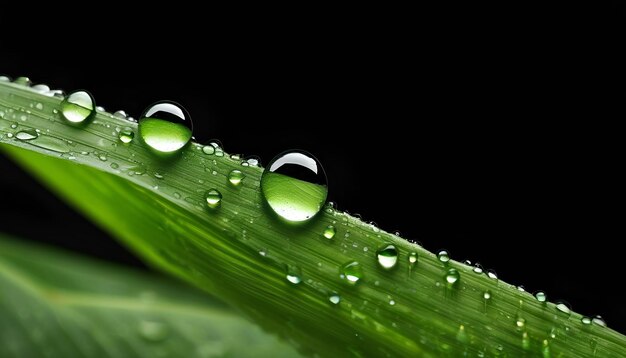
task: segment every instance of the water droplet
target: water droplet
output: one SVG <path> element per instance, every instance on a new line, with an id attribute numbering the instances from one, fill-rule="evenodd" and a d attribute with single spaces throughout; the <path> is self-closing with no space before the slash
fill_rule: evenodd
<path id="1" fill-rule="evenodd" d="M 341 271 L 340 277 L 353 286 L 355 284 L 362 278 L 363 274 L 361 266 L 357 261 L 352 261 L 342 266 Z"/>
<path id="2" fill-rule="evenodd" d="M 492 279 L 497 280 L 498 278 L 498 277 L 495 271 L 494 270 L 490 270 L 487 272 L 487 276 Z"/>
<path id="3" fill-rule="evenodd" d="M 551 357 L 549 341 L 546 339 L 544 339 L 542 343 L 542 349 L 541 347 L 542 357 L 545 358 L 549 358 Z"/>
<path id="4" fill-rule="evenodd" d="M 320 163 L 309 153 L 297 150 L 282 153 L 275 157 L 263 173 L 261 180 L 261 187 L 264 198 L 275 213 L 282 218 L 292 222 L 300 222 L 308 220 L 317 214 L 325 203 L 328 191 L 325 173 Z"/>
<path id="5" fill-rule="evenodd" d="M 220 206 L 222 198 L 222 194 L 216 189 L 211 189 L 206 192 L 205 197 L 207 204 L 209 208 L 216 208 Z"/>
<path id="6" fill-rule="evenodd" d="M 465 328 L 464 325 L 460 325 L 456 337 L 458 341 L 462 343 L 466 343 L 469 342 L 469 338 L 468 336 Z"/>
<path id="7" fill-rule="evenodd" d="M 7 76 L 2 75 L 1 77 L 0 75 L 0 81 L 3 82 L 9 82 L 12 80 Z"/>
<path id="8" fill-rule="evenodd" d="M 490 290 L 487 290 L 483 292 L 483 298 L 485 301 L 489 301 L 492 297 L 492 294 Z"/>
<path id="9" fill-rule="evenodd" d="M 251 166 L 255 167 L 259 165 L 260 161 L 257 157 L 250 157 L 243 163 L 247 163 L 250 167 Z"/>
<path id="10" fill-rule="evenodd" d="M 232 154 L 231 153 L 230 158 L 235 160 L 239 160 L 241 159 L 241 155 L 239 154 Z"/>
<path id="11" fill-rule="evenodd" d="M 323 232 L 323 236 L 327 239 L 331 239 L 335 236 L 336 232 L 336 230 L 334 226 L 332 225 L 328 225 L 324 230 Z"/>
<path id="12" fill-rule="evenodd" d="M 93 97 L 89 92 L 82 90 L 71 92 L 67 97 L 65 97 L 61 103 L 61 112 L 64 118 L 70 122 L 75 123 L 83 123 L 95 114 L 95 101 Z"/>
<path id="13" fill-rule="evenodd" d="M 335 305 L 336 305 L 340 303 L 341 299 L 340 295 L 337 293 L 334 292 L 330 294 L 328 298 L 331 303 Z"/>
<path id="14" fill-rule="evenodd" d="M 139 332 L 141 337 L 149 341 L 156 342 L 165 340 L 169 334 L 167 326 L 163 323 L 154 321 L 141 321 L 139 325 Z"/>
<path id="15" fill-rule="evenodd" d="M 103 154 L 99 154 L 101 155 L 98 155 L 98 158 L 102 161 L 107 161 L 107 157 Z"/>
<path id="16" fill-rule="evenodd" d="M 474 273 L 478 274 L 482 274 L 483 273 L 483 269 L 480 264 L 476 263 L 473 269 L 472 269 Z"/>
<path id="17" fill-rule="evenodd" d="M 517 290 L 521 292 L 526 292 L 524 287 L 521 285 L 517 287 Z"/>
<path id="18" fill-rule="evenodd" d="M 119 138 L 122 143 L 127 144 L 131 142 L 134 138 L 134 133 L 133 131 L 128 129 L 124 129 L 119 132 Z"/>
<path id="19" fill-rule="evenodd" d="M 522 335 L 522 348 L 525 350 L 529 350 L 531 345 L 530 337 L 529 336 L 527 332 L 523 332 Z"/>
<path id="20" fill-rule="evenodd" d="M 123 110 L 119 110 L 115 112 L 114 111 L 113 116 L 123 119 L 126 119 L 128 117 L 125 111 Z"/>
<path id="21" fill-rule="evenodd" d="M 110 167 L 113 169 L 117 169 L 119 168 L 119 164 L 118 164 L 114 162 L 110 164 Z"/>
<path id="22" fill-rule="evenodd" d="M 536 297 L 537 301 L 542 302 L 542 303 L 547 301 L 547 297 L 546 293 L 542 291 L 539 291 L 535 293 L 535 299 Z"/>
<path id="23" fill-rule="evenodd" d="M 286 277 L 289 282 L 293 284 L 298 284 L 302 282 L 301 274 L 301 270 L 298 266 L 292 265 L 287 265 L 287 270 Z"/>
<path id="24" fill-rule="evenodd" d="M 603 318 L 601 316 L 597 315 L 592 320 L 593 323 L 599 326 L 603 327 L 607 327 L 607 325 Z"/>
<path id="25" fill-rule="evenodd" d="M 33 83 L 32 82 L 28 77 L 20 76 L 21 77 L 17 77 L 13 82 L 16 84 L 22 85 L 25 86 L 29 86 Z"/>
<path id="26" fill-rule="evenodd" d="M 389 305 L 394 306 L 396 303 L 394 299 L 389 299 Z"/>
<path id="27" fill-rule="evenodd" d="M 415 252 L 410 252 L 408 256 L 408 261 L 411 266 L 413 266 L 417 263 L 418 259 L 418 254 Z"/>
<path id="28" fill-rule="evenodd" d="M 202 147 L 202 149 L 203 153 L 209 155 L 213 155 L 215 152 L 215 147 L 214 147 L 211 145 L 206 145 Z"/>
<path id="29" fill-rule="evenodd" d="M 437 256 L 439 261 L 445 264 L 446 262 L 447 264 L 450 260 L 450 258 L 448 253 L 446 250 L 442 250 L 438 252 Z"/>
<path id="30" fill-rule="evenodd" d="M 38 138 L 39 135 L 35 130 L 31 129 L 28 129 L 17 132 L 15 135 L 16 138 L 23 141 L 27 141 L 32 140 Z"/>
<path id="31" fill-rule="evenodd" d="M 590 325 L 592 323 L 592 319 L 589 317 L 585 316 L 584 315 L 581 319 L 582 324 L 586 325 Z"/>
<path id="32" fill-rule="evenodd" d="M 445 277 L 446 282 L 451 286 L 457 283 L 460 278 L 460 274 L 457 269 L 451 268 L 447 270 Z"/>
<path id="33" fill-rule="evenodd" d="M 236 186 L 240 184 L 245 177 L 245 175 L 239 170 L 235 169 L 230 172 L 228 176 L 228 180 L 231 184 Z"/>
<path id="34" fill-rule="evenodd" d="M 43 104 L 41 103 L 37 103 L 35 106 L 36 109 L 39 110 L 43 110 Z"/>
<path id="35" fill-rule="evenodd" d="M 33 86 L 30 88 L 40 93 L 47 95 L 50 90 L 49 86 L 48 86 L 44 84 L 38 84 Z"/>
<path id="36" fill-rule="evenodd" d="M 569 317 L 570 313 L 571 315 L 571 310 L 569 306 L 566 302 L 562 301 L 556 303 L 556 309 L 560 312 L 564 314 Z"/>
<path id="37" fill-rule="evenodd" d="M 151 105 L 142 114 L 139 121 L 139 133 L 144 142 L 150 147 L 156 151 L 162 153 L 172 153 L 177 151 L 184 147 L 191 139 L 192 133 L 192 124 L 190 116 L 186 110 L 180 105 L 174 102 L 166 101 L 162 101 Z"/>
<path id="38" fill-rule="evenodd" d="M 393 268 L 397 264 L 398 258 L 398 252 L 395 246 L 391 244 L 386 244 L 382 246 L 377 250 L 377 257 L 379 265 L 385 269 L 389 269 Z"/>
<path id="39" fill-rule="evenodd" d="M 523 328 L 525 326 L 526 322 L 524 318 L 518 315 L 516 321 L 516 326 L 519 328 Z"/>

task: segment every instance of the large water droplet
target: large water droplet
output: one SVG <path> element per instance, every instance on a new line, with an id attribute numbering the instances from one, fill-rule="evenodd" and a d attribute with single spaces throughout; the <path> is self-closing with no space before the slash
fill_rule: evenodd
<path id="1" fill-rule="evenodd" d="M 570 316 L 571 312 L 571 310 L 569 306 L 566 302 L 562 301 L 559 302 L 555 304 L 557 305 L 555 306 L 558 311 L 568 317 Z"/>
<path id="2" fill-rule="evenodd" d="M 202 147 L 202 149 L 203 153 L 209 155 L 213 155 L 215 152 L 215 147 L 211 145 L 206 145 Z"/>
<path id="3" fill-rule="evenodd" d="M 35 130 L 31 129 L 28 129 L 17 132 L 15 135 L 16 138 L 23 141 L 27 141 L 32 140 L 38 138 L 38 134 Z"/>
<path id="4" fill-rule="evenodd" d="M 182 106 L 174 102 L 168 101 L 162 101 L 149 106 L 142 114 L 139 121 L 139 133 L 144 142 L 150 147 L 156 151 L 162 153 L 172 153 L 177 151 L 184 147 L 190 140 L 192 136 L 192 124 L 190 115 Z"/>
<path id="5" fill-rule="evenodd" d="M 167 327 L 164 323 L 155 321 L 141 321 L 139 325 L 139 332 L 141 337 L 147 340 L 155 342 L 162 341 L 167 338 L 169 332 Z"/>
<path id="6" fill-rule="evenodd" d="M 211 189 L 207 191 L 205 195 L 205 199 L 209 208 L 216 208 L 220 206 L 222 198 L 222 194 L 216 189 Z"/>
<path id="7" fill-rule="evenodd" d="M 75 123 L 82 123 L 91 118 L 96 113 L 95 108 L 95 101 L 93 97 L 89 92 L 83 90 L 79 90 L 71 93 L 62 100 L 61 105 L 61 112 L 64 118 L 70 122 Z"/>
<path id="8" fill-rule="evenodd" d="M 547 294 L 546 293 L 542 291 L 539 291 L 535 293 L 535 297 L 537 300 L 538 301 L 544 303 L 542 302 L 546 302 L 547 298 Z"/>
<path id="9" fill-rule="evenodd" d="M 124 129 L 119 132 L 119 138 L 122 143 L 127 144 L 131 142 L 134 138 L 134 133 L 133 131 L 128 129 Z"/>
<path id="10" fill-rule="evenodd" d="M 460 278 L 460 274 L 457 269 L 451 268 L 447 270 L 445 277 L 445 279 L 448 285 L 453 285 L 457 283 Z"/>
<path id="11" fill-rule="evenodd" d="M 229 173 L 228 177 L 228 181 L 233 185 L 238 186 L 242 181 L 245 177 L 245 176 L 240 170 L 234 169 Z"/>
<path id="12" fill-rule="evenodd" d="M 437 256 L 440 262 L 445 263 L 449 262 L 450 260 L 450 258 L 448 253 L 446 250 L 442 250 L 438 252 Z"/>
<path id="13" fill-rule="evenodd" d="M 362 269 L 360 264 L 356 261 L 352 261 L 342 266 L 340 276 L 342 278 L 347 282 L 352 285 L 356 284 L 362 277 L 363 275 Z"/>
<path id="14" fill-rule="evenodd" d="M 334 226 L 332 225 L 328 225 L 324 230 L 323 232 L 323 236 L 327 239 L 331 239 L 335 236 L 336 232 L 336 230 Z"/>
<path id="15" fill-rule="evenodd" d="M 261 188 L 265 199 L 274 212 L 282 218 L 292 222 L 300 222 L 308 220 L 319 212 L 326 200 L 328 192 L 326 176 L 321 164 L 309 153 L 297 150 L 282 153 L 275 157 L 264 171 L 261 180 Z"/>
<path id="16" fill-rule="evenodd" d="M 390 269 L 394 267 L 397 263 L 398 259 L 398 252 L 395 246 L 391 244 L 386 244 L 382 246 L 377 250 L 377 257 L 379 265 L 385 269 Z"/>

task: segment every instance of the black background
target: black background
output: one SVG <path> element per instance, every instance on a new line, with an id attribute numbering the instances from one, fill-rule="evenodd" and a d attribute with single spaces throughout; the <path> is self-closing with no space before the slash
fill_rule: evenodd
<path id="1" fill-rule="evenodd" d="M 183 103 L 192 115 L 198 142 L 219 138 L 227 151 L 260 156 L 264 164 L 284 149 L 299 148 L 313 152 L 325 166 L 330 186 L 330 200 L 389 231 L 397 230 L 433 251 L 445 248 L 458 260 L 469 259 L 496 270 L 501 279 L 532 291 L 545 290 L 552 300 L 566 299 L 578 313 L 590 315 L 601 314 L 611 327 L 626 333 L 626 294 L 623 287 L 623 175 L 623 131 L 616 130 L 624 115 L 613 108 L 624 103 L 623 62 L 617 54 L 623 48 L 624 6 L 613 1 L 601 9 L 585 9 L 575 18 L 565 10 L 547 16 L 542 10 L 448 8 L 411 13 L 349 10 L 333 18 L 334 10 L 305 21 L 301 12 L 287 20 L 275 18 L 250 22 L 236 15 L 215 26 L 216 13 L 186 25 L 170 22 L 174 16 L 150 18 L 165 26 L 130 26 L 122 16 L 112 27 L 122 31 L 83 40 L 72 36 L 73 30 L 52 29 L 48 38 L 8 35 L 0 39 L 0 72 L 13 77 L 27 75 L 35 82 L 70 91 L 84 87 L 93 93 L 98 104 L 110 111 L 122 109 L 136 118 L 146 105 L 165 98 Z M 0 231 L 69 248 L 86 254 L 137 266 L 143 265 L 110 238 L 65 205 L 5 158 L 0 156 Z M 11 27 L 6 16 L 2 20 L 5 29 Z M 93 26 L 108 26 L 94 20 Z"/>

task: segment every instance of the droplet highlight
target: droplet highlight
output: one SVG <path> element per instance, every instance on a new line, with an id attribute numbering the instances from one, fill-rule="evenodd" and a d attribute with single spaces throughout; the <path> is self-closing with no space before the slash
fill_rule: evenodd
<path id="1" fill-rule="evenodd" d="M 445 275 L 445 280 L 447 284 L 451 286 L 456 284 L 459 280 L 460 278 L 460 274 L 457 269 L 451 268 L 449 269 L 448 269 Z"/>
<path id="2" fill-rule="evenodd" d="M 538 301 L 543 303 L 547 301 L 547 295 L 546 293 L 542 291 L 539 291 L 535 293 L 535 297 L 537 300 Z"/>
<path id="3" fill-rule="evenodd" d="M 446 262 L 447 264 L 450 260 L 450 257 L 447 251 L 446 250 L 442 250 L 438 252 L 437 256 L 439 261 L 445 264 Z"/>
<path id="4" fill-rule="evenodd" d="M 280 217 L 291 222 L 301 222 L 309 220 L 320 211 L 326 200 L 328 192 L 326 177 L 324 170 L 318 160 L 309 153 L 297 150 L 282 153 L 275 157 L 264 171 L 261 180 L 261 190 L 266 201 L 272 210 Z"/>
<path id="5" fill-rule="evenodd" d="M 139 134 L 143 141 L 152 149 L 160 153 L 173 153 L 178 151 L 186 145 L 191 140 L 192 134 L 192 124 L 190 115 L 180 104 L 169 101 L 162 101 L 149 106 L 142 114 L 139 121 Z"/>
<path id="6" fill-rule="evenodd" d="M 239 170 L 235 169 L 230 172 L 228 176 L 228 180 L 232 185 L 236 186 L 240 185 L 243 180 L 246 176 Z"/>
<path id="7" fill-rule="evenodd" d="M 120 131 L 118 136 L 120 141 L 124 144 L 129 144 L 134 138 L 134 133 L 132 130 L 128 130 L 126 129 Z"/>
<path id="8" fill-rule="evenodd" d="M 334 226 L 333 225 L 329 225 L 324 229 L 323 234 L 323 236 L 327 239 L 333 239 L 336 233 L 336 230 Z"/>
<path id="9" fill-rule="evenodd" d="M 340 276 L 343 279 L 349 284 L 354 285 L 362 278 L 363 274 L 361 265 L 357 261 L 352 261 L 342 266 Z"/>

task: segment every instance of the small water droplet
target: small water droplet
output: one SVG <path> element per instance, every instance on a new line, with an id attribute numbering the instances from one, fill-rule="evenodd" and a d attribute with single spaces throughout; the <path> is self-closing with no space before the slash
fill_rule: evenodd
<path id="1" fill-rule="evenodd" d="M 605 321 L 601 316 L 597 315 L 592 319 L 592 323 L 593 323 L 599 326 L 603 327 L 607 327 L 607 325 Z"/>
<path id="2" fill-rule="evenodd" d="M 530 337 L 529 336 L 527 332 L 523 332 L 522 335 L 522 348 L 525 350 L 529 350 L 531 345 Z"/>
<path id="3" fill-rule="evenodd" d="M 259 165 L 260 161 L 257 157 L 250 157 L 252 158 L 248 158 L 245 162 L 246 163 L 250 166 L 255 167 Z"/>
<path id="4" fill-rule="evenodd" d="M 148 341 L 157 342 L 165 340 L 169 334 L 167 326 L 164 323 L 160 322 L 144 320 L 140 322 L 139 327 L 140 336 Z"/>
<path id="5" fill-rule="evenodd" d="M 30 88 L 36 91 L 45 95 L 49 95 L 48 94 L 50 90 L 49 86 L 48 86 L 44 84 L 38 84 L 33 86 Z"/>
<path id="6" fill-rule="evenodd" d="M 33 83 L 32 82 L 28 77 L 20 76 L 21 77 L 17 77 L 13 82 L 13 83 L 18 84 L 24 86 L 29 86 Z"/>
<path id="7" fill-rule="evenodd" d="M 238 186 L 242 181 L 245 177 L 245 176 L 240 170 L 234 169 L 229 173 L 228 177 L 228 181 L 233 185 Z"/>
<path id="8" fill-rule="evenodd" d="M 61 103 L 61 113 L 65 119 L 72 123 L 83 123 L 95 115 L 95 101 L 93 97 L 89 92 L 82 90 L 71 92 L 67 97 L 65 97 Z"/>
<path id="9" fill-rule="evenodd" d="M 113 116 L 123 119 L 126 119 L 128 117 L 125 111 L 123 110 L 119 110 L 115 112 L 114 111 Z"/>
<path id="10" fill-rule="evenodd" d="M 556 303 L 556 309 L 561 313 L 562 313 L 568 317 L 570 316 L 571 312 L 571 310 L 569 306 L 566 302 L 562 301 Z"/>
<path id="11" fill-rule="evenodd" d="M 328 298 L 331 303 L 335 305 L 339 304 L 341 300 L 341 298 L 339 294 L 335 292 L 334 292 L 330 294 Z"/>
<path id="12" fill-rule="evenodd" d="M 362 278 L 363 274 L 361 266 L 358 262 L 352 261 L 342 266 L 340 276 L 342 278 L 349 284 L 354 285 Z"/>
<path id="13" fill-rule="evenodd" d="M 417 263 L 418 259 L 418 254 L 415 252 L 410 252 L 408 256 L 408 261 L 411 266 L 413 266 Z"/>
<path id="14" fill-rule="evenodd" d="M 32 140 L 38 138 L 39 135 L 35 130 L 31 129 L 26 129 L 16 133 L 15 136 L 18 139 L 23 141 L 27 141 Z"/>
<path id="15" fill-rule="evenodd" d="M 389 305 L 394 306 L 396 303 L 394 299 L 389 299 Z"/>
<path id="16" fill-rule="evenodd" d="M 215 147 L 214 147 L 211 145 L 206 145 L 202 147 L 202 152 L 205 154 L 209 155 L 213 155 L 215 152 Z"/>
<path id="17" fill-rule="evenodd" d="M 464 325 L 460 325 L 456 337 L 459 342 L 463 343 L 467 343 L 469 342 L 469 338 L 466 332 Z"/>
<path id="18" fill-rule="evenodd" d="M 482 274 L 483 273 L 483 269 L 481 265 L 478 263 L 476 263 L 473 269 L 472 269 L 474 273 L 478 274 Z"/>
<path id="19" fill-rule="evenodd" d="M 209 208 L 216 208 L 220 206 L 222 199 L 222 194 L 216 189 L 211 189 L 206 192 L 205 197 L 207 204 Z"/>
<path id="20" fill-rule="evenodd" d="M 328 190 L 325 172 L 317 159 L 307 152 L 295 150 L 282 153 L 275 157 L 263 173 L 261 180 L 261 189 L 266 202 L 279 217 L 291 222 L 301 222 L 309 220 L 318 213 L 326 201 Z"/>
<path id="21" fill-rule="evenodd" d="M 263 256 L 264 257 L 268 256 L 267 255 L 267 251 L 266 249 L 262 249 L 260 250 L 259 251 L 259 255 Z"/>
<path id="22" fill-rule="evenodd" d="M 542 349 L 541 347 L 542 357 L 545 358 L 550 358 L 551 356 L 550 349 L 550 345 L 548 340 L 546 339 L 544 339 L 542 343 Z"/>
<path id="23" fill-rule="evenodd" d="M 521 292 L 526 292 L 525 288 L 521 285 L 517 287 L 517 290 Z"/>
<path id="24" fill-rule="evenodd" d="M 450 260 L 450 258 L 448 253 L 446 250 L 442 250 L 438 252 L 437 256 L 439 261 L 445 264 L 446 262 L 447 264 Z"/>
<path id="25" fill-rule="evenodd" d="M 0 75 L 0 81 L 3 82 L 9 82 L 12 80 L 7 76 L 2 75 L 1 77 Z"/>
<path id="26" fill-rule="evenodd" d="M 539 291 L 535 293 L 535 299 L 536 297 L 537 301 L 542 302 L 542 303 L 547 301 L 547 297 L 546 293 L 542 291 Z"/>
<path id="27" fill-rule="evenodd" d="M 498 278 L 498 277 L 495 271 L 494 270 L 490 270 L 487 272 L 487 276 L 492 279 L 497 280 Z"/>
<path id="28" fill-rule="evenodd" d="M 241 159 L 241 155 L 239 154 L 232 154 L 231 153 L 230 158 L 235 160 L 239 160 Z"/>
<path id="29" fill-rule="evenodd" d="M 41 103 L 37 103 L 35 106 L 35 108 L 39 110 L 43 110 L 43 104 Z"/>
<path id="30" fill-rule="evenodd" d="M 492 294 L 490 290 L 487 290 L 483 292 L 483 298 L 485 301 L 489 301 L 492 297 Z"/>
<path id="31" fill-rule="evenodd" d="M 287 265 L 287 270 L 286 277 L 289 282 L 293 284 L 298 284 L 302 282 L 302 275 L 301 270 L 298 266 L 292 265 Z"/>
<path id="32" fill-rule="evenodd" d="M 114 162 L 110 164 L 110 167 L 113 169 L 117 169 L 119 168 L 119 164 L 118 164 Z"/>
<path id="33" fill-rule="evenodd" d="M 445 275 L 445 279 L 448 285 L 452 286 L 453 285 L 457 283 L 460 278 L 460 274 L 457 269 L 451 268 L 449 269 L 448 269 Z"/>
<path id="34" fill-rule="evenodd" d="M 385 244 L 378 249 L 376 253 L 377 255 L 378 262 L 381 267 L 385 269 L 389 269 L 393 268 L 397 264 L 398 258 L 398 253 L 397 249 L 394 245 L 390 244 Z"/>
<path id="35" fill-rule="evenodd" d="M 101 154 L 97 157 L 102 161 L 107 161 L 107 157 L 103 154 Z"/>
<path id="36" fill-rule="evenodd" d="M 327 239 L 331 239 L 335 236 L 336 232 L 336 230 L 334 226 L 332 225 L 328 225 L 324 230 L 323 232 L 323 236 Z"/>
<path id="37" fill-rule="evenodd" d="M 584 315 L 581 319 L 582 324 L 585 325 L 590 325 L 592 323 L 592 319 L 589 317 L 585 316 Z"/>
<path id="38" fill-rule="evenodd" d="M 146 109 L 141 116 L 139 122 L 139 135 L 148 146 L 159 153 L 173 153 L 178 151 L 186 145 L 191 140 L 192 134 L 192 124 L 190 115 L 180 104 L 169 101 L 162 101 L 153 104 Z"/>
<path id="39" fill-rule="evenodd" d="M 134 133 L 132 130 L 128 129 L 123 129 L 125 130 L 121 130 L 118 135 L 119 139 L 122 143 L 127 144 L 131 142 L 134 138 Z"/>
<path id="40" fill-rule="evenodd" d="M 522 317 L 518 315 L 516 321 L 516 326 L 519 328 L 523 328 L 525 326 L 526 322 L 526 320 Z"/>

